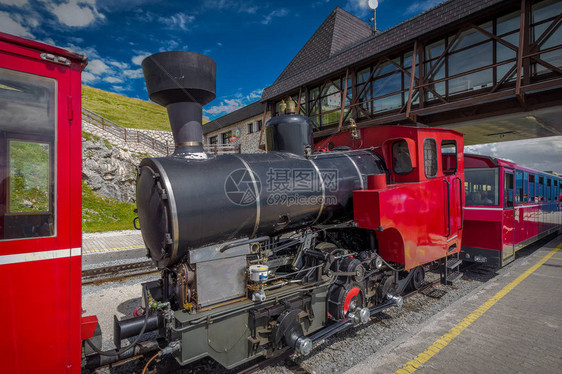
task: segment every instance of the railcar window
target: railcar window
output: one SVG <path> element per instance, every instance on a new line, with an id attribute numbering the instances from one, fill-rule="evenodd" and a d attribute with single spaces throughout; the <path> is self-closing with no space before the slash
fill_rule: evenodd
<path id="1" fill-rule="evenodd" d="M 2 143 L 0 147 L 0 240 L 34 237 L 46 237 L 55 235 L 55 156 L 56 80 L 0 68 L 0 139 Z"/>
<path id="2" fill-rule="evenodd" d="M 407 142 L 404 140 L 400 140 L 395 142 L 392 146 L 393 168 L 394 172 L 398 174 L 406 174 L 410 173 L 413 169 L 410 156 Z"/>
<path id="3" fill-rule="evenodd" d="M 443 140 L 441 144 L 442 166 L 444 174 L 454 174 L 457 170 L 457 146 L 455 140 Z"/>
<path id="4" fill-rule="evenodd" d="M 547 179 L 546 194 L 546 199 L 547 201 L 551 201 L 552 200 L 551 191 L 551 184 L 552 180 L 549 178 Z"/>
<path id="5" fill-rule="evenodd" d="M 559 199 L 559 185 L 557 180 L 555 180 L 554 183 L 554 199 L 557 200 Z"/>
<path id="6" fill-rule="evenodd" d="M 529 200 L 530 202 L 534 202 L 535 200 L 535 176 L 534 174 L 530 174 L 529 177 Z"/>
<path id="7" fill-rule="evenodd" d="M 504 191 L 504 208 L 513 208 L 514 206 L 514 202 L 513 189 L 514 185 L 513 180 L 513 174 L 505 172 Z"/>
<path id="8" fill-rule="evenodd" d="M 495 206 L 499 205 L 499 173 L 497 168 L 491 169 L 488 168 L 484 169 L 465 169 L 465 187 L 466 205 L 475 206 Z"/>
<path id="9" fill-rule="evenodd" d="M 431 178 L 436 176 L 438 168 L 437 163 L 437 154 L 436 141 L 433 139 L 424 139 L 424 169 L 426 178 Z"/>
<path id="10" fill-rule="evenodd" d="M 529 176 L 528 172 L 524 172 L 524 186 L 525 192 L 523 197 L 523 201 L 525 202 L 529 202 L 529 189 L 528 184 L 529 180 Z"/>
<path id="11" fill-rule="evenodd" d="M 538 186 L 537 197 L 539 201 L 542 201 L 544 198 L 544 177 L 540 176 L 539 177 L 539 181 Z"/>
<path id="12" fill-rule="evenodd" d="M 516 175 L 516 203 L 522 203 L 524 200 L 524 196 L 525 192 L 524 187 L 524 183 L 523 172 L 517 170 Z"/>

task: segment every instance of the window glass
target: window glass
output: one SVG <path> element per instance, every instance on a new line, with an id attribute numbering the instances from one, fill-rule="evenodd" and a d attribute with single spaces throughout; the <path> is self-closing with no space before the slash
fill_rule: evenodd
<path id="1" fill-rule="evenodd" d="M 436 141 L 433 139 L 425 139 L 424 144 L 424 169 L 426 178 L 431 178 L 436 176 L 438 168 L 437 163 L 437 154 Z"/>
<path id="2" fill-rule="evenodd" d="M 547 179 L 546 192 L 546 200 L 548 201 L 552 200 L 551 191 L 551 179 L 549 178 Z"/>
<path id="3" fill-rule="evenodd" d="M 529 177 L 529 194 L 528 192 L 529 198 L 528 202 L 534 202 L 535 200 L 535 176 L 534 174 L 530 174 Z"/>
<path id="4" fill-rule="evenodd" d="M 0 139 L 2 143 L 0 147 L 0 165 L 4 165 L 0 173 L 0 239 L 10 239 L 54 236 L 55 230 L 55 159 L 56 80 L 0 68 Z"/>
<path id="5" fill-rule="evenodd" d="M 253 133 L 253 123 L 249 123 L 248 125 L 247 123 L 247 133 L 249 134 Z"/>
<path id="6" fill-rule="evenodd" d="M 442 166 L 444 174 L 454 174 L 457 169 L 457 146 L 455 140 L 443 140 L 441 144 Z"/>
<path id="7" fill-rule="evenodd" d="M 504 189 L 504 208 L 512 208 L 514 207 L 513 190 L 513 174 L 505 172 Z"/>
<path id="8" fill-rule="evenodd" d="M 262 120 L 258 120 L 257 122 L 257 126 L 256 131 L 261 131 L 262 127 Z"/>
<path id="9" fill-rule="evenodd" d="M 516 203 L 522 203 L 524 200 L 523 173 L 524 172 L 518 171 L 516 173 Z"/>
<path id="10" fill-rule="evenodd" d="M 542 177 L 539 177 L 539 181 L 537 195 L 539 201 L 545 200 L 544 199 L 544 177 L 540 176 Z"/>
<path id="11" fill-rule="evenodd" d="M 491 169 L 487 168 L 485 169 L 465 169 L 465 187 L 466 205 L 477 206 L 495 206 L 499 205 L 499 191 L 498 187 L 499 181 L 499 174 L 497 168 Z"/>
<path id="12" fill-rule="evenodd" d="M 221 136 L 222 144 L 229 144 L 231 143 L 232 131 L 227 131 L 229 132 L 222 133 Z"/>
<path id="13" fill-rule="evenodd" d="M 405 140 L 400 140 L 395 142 L 392 146 L 393 168 L 394 172 L 398 174 L 405 174 L 410 173 L 413 169 L 407 143 Z"/>
<path id="14" fill-rule="evenodd" d="M 218 142 L 218 136 L 213 136 L 209 138 L 209 144 L 214 145 L 216 145 Z"/>

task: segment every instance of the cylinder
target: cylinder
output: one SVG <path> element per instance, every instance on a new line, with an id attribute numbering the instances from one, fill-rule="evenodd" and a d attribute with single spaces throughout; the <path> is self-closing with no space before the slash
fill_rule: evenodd
<path id="1" fill-rule="evenodd" d="M 144 159 L 140 164 L 137 182 L 137 206 L 143 238 L 152 258 L 160 268 L 179 262 L 191 249 L 248 237 L 271 236 L 314 225 L 346 221 L 353 217 L 352 191 L 367 188 L 366 175 L 385 173 L 384 163 L 378 155 L 369 151 L 344 151 L 316 154 L 307 158 L 283 152 L 272 152 L 265 154 L 246 154 L 217 156 L 201 161 L 169 157 L 165 158 Z"/>

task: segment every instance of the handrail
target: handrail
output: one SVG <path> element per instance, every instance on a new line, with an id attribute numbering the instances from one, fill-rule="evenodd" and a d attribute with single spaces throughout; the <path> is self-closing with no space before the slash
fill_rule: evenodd
<path id="1" fill-rule="evenodd" d="M 89 123 L 119 138 L 125 142 L 132 142 L 144 145 L 156 151 L 166 155 L 171 155 L 174 151 L 175 147 L 167 142 L 160 141 L 155 138 L 148 135 L 137 129 L 131 129 L 123 127 L 110 120 L 103 117 L 88 109 L 83 107 L 82 110 L 82 117 L 86 119 Z M 237 153 L 241 153 L 241 148 L 240 144 L 232 145 L 215 145 L 205 144 L 204 147 L 205 152 L 211 153 L 215 155 Z"/>
<path id="2" fill-rule="evenodd" d="M 454 178 L 459 180 L 459 192 L 460 192 L 459 196 L 460 200 L 459 203 L 460 209 L 460 213 L 461 223 L 460 230 L 463 230 L 464 221 L 463 218 L 463 193 L 464 187 L 461 178 L 457 176 L 457 177 Z"/>

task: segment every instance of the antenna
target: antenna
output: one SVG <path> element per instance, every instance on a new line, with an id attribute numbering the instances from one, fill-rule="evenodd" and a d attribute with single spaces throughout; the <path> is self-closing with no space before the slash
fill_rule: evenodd
<path id="1" fill-rule="evenodd" d="M 377 30 L 376 25 L 376 10 L 378 6 L 378 0 L 369 0 L 368 3 L 369 8 L 373 10 L 373 17 L 372 19 L 374 28 L 374 32 L 378 31 Z"/>

